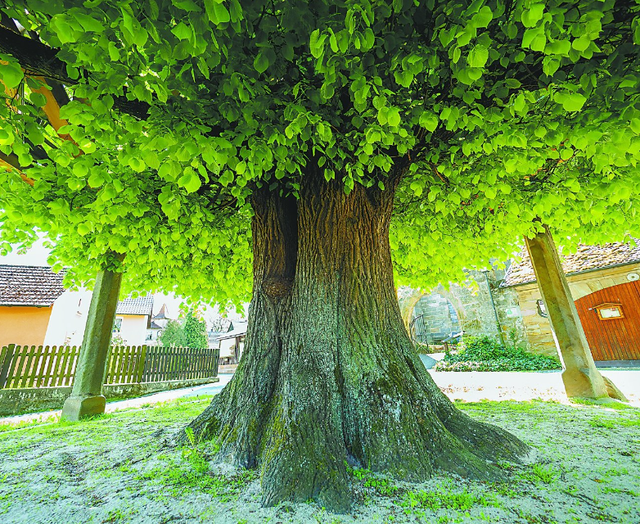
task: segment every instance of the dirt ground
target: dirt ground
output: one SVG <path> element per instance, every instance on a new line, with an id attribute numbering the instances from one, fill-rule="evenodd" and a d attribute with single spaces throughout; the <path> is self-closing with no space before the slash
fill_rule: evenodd
<path id="1" fill-rule="evenodd" d="M 349 515 L 333 515 L 314 504 L 283 504 L 274 508 L 262 508 L 259 503 L 260 487 L 256 473 L 209 463 L 213 450 L 210 443 L 197 443 L 179 450 L 162 445 L 207 405 L 208 399 L 188 398 L 111 413 L 94 420 L 78 423 L 43 423 L 38 420 L 0 425 L 0 520 L 1 524 L 150 523 L 211 523 L 222 524 L 275 523 L 405 523 L 409 522 L 462 523 L 484 522 L 503 523 L 584 523 L 599 522 L 640 523 L 640 410 L 624 405 L 562 404 L 550 401 L 457 403 L 467 414 L 510 430 L 537 450 L 535 459 L 527 465 L 501 464 L 507 480 L 494 483 L 469 481 L 449 476 L 436 477 L 424 484 L 409 484 L 356 469 L 352 473 L 357 502 Z"/>

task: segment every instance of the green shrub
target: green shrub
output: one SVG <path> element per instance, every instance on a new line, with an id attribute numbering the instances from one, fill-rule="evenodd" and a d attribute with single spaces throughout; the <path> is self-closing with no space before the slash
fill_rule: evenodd
<path id="1" fill-rule="evenodd" d="M 488 336 L 481 337 L 470 337 L 465 343 L 464 349 L 455 353 L 447 353 L 442 361 L 437 363 L 434 369 L 438 371 L 532 371 L 561 369 L 560 361 L 556 358 L 542 355 L 537 355 L 526 352 L 523 348 L 514 345 L 510 347 L 499 343 Z"/>

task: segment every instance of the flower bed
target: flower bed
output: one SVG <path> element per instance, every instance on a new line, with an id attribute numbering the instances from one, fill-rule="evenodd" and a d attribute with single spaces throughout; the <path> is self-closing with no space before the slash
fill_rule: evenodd
<path id="1" fill-rule="evenodd" d="M 500 344 L 489 337 L 472 338 L 466 342 L 464 349 L 455 353 L 447 353 L 442 361 L 438 362 L 434 367 L 434 371 L 526 371 L 557 370 L 562 368 L 560 361 L 554 357 L 532 354 L 517 346 L 510 347 Z"/>

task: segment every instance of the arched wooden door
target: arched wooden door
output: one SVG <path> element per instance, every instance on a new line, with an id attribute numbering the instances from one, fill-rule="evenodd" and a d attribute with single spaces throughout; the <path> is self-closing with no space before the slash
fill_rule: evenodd
<path id="1" fill-rule="evenodd" d="M 577 300 L 575 304 L 593 356 L 595 361 L 618 360 L 633 360 L 640 359 L 640 281 L 634 281 L 600 290 Z"/>

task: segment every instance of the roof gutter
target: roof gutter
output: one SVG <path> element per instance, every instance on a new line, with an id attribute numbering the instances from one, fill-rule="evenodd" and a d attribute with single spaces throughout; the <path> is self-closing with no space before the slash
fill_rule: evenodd
<path id="1" fill-rule="evenodd" d="M 7 302 L 5 303 L 0 303 L 0 307 L 38 307 L 36 308 L 50 307 L 54 304 L 53 303 L 47 304 L 29 304 L 14 302 Z"/>

